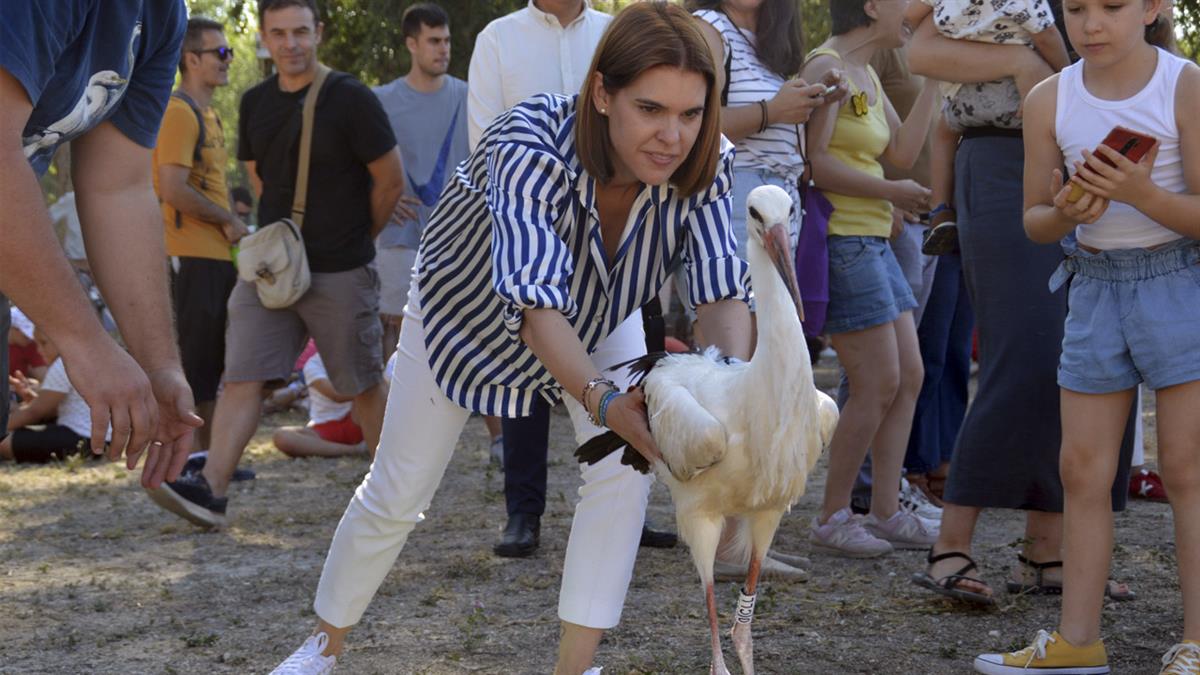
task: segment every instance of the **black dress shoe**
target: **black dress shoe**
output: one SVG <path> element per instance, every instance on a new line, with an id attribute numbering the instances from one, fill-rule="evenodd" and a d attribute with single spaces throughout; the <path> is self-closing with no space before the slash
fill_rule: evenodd
<path id="1" fill-rule="evenodd" d="M 526 513 L 515 513 L 510 516 L 500 540 L 492 549 L 497 556 L 514 558 L 527 557 L 533 554 L 539 546 L 540 540 L 540 516 Z"/>
<path id="2" fill-rule="evenodd" d="M 640 543 L 640 547 L 661 548 L 674 548 L 677 544 L 678 538 L 675 533 L 666 531 L 657 531 L 652 529 L 644 524 L 641 536 Z"/>

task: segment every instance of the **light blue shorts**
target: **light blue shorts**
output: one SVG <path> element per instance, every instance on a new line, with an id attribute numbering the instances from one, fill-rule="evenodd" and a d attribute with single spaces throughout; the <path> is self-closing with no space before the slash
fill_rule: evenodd
<path id="1" fill-rule="evenodd" d="M 917 302 L 888 241 L 884 237 L 844 236 L 828 236 L 829 274 L 829 302 L 825 332 L 835 334 L 862 330 L 894 321 L 905 311 L 910 311 L 917 307 Z"/>
<path id="2" fill-rule="evenodd" d="M 1156 390 L 1200 379 L 1200 242 L 1183 239 L 1154 250 L 1124 249 L 1093 253 L 1080 249 L 1063 262 L 1050 280 L 1053 291 L 1070 279 L 1068 307 L 1057 383 L 1064 389 L 1087 394 L 1103 394 L 1131 389 L 1142 382 Z"/>

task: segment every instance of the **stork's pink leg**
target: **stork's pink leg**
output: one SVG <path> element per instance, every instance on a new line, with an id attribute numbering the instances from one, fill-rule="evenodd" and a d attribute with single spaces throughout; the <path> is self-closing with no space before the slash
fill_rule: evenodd
<path id="1" fill-rule="evenodd" d="M 718 618 L 715 600 L 713 583 L 709 580 L 705 585 L 705 591 L 711 635 L 712 659 L 710 671 L 710 675 L 730 675 L 724 661 L 720 641 L 720 635 L 718 625 Z"/>
<path id="2" fill-rule="evenodd" d="M 753 643 L 751 630 L 756 594 L 757 581 L 761 570 L 762 556 L 757 549 L 752 551 L 746 582 L 740 596 L 733 627 L 731 631 L 731 638 L 744 675 L 754 675 L 753 652 Z"/>

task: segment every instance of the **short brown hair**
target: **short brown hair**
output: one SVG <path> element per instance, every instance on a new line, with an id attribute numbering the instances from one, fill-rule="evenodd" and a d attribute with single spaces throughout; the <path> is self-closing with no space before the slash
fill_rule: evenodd
<path id="1" fill-rule="evenodd" d="M 715 86 L 715 70 L 710 51 L 692 16 L 680 6 L 660 0 L 632 3 L 617 15 L 604 34 L 597 48 L 579 97 L 576 112 L 576 151 L 582 166 L 601 183 L 611 180 L 614 170 L 610 155 L 613 151 L 608 128 L 608 119 L 596 110 L 592 93 L 594 74 L 601 73 L 605 90 L 611 93 L 627 87 L 644 72 L 657 66 L 672 66 L 701 74 L 708 84 L 701 129 L 688 156 L 671 177 L 671 183 L 685 196 L 695 195 L 710 186 L 716 175 L 721 137 L 720 122 L 720 93 Z"/>

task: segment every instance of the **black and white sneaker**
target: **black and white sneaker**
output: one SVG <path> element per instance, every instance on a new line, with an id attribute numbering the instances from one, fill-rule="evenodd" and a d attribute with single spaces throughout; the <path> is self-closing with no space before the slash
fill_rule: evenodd
<path id="1" fill-rule="evenodd" d="M 227 498 L 218 498 L 214 496 L 205 478 L 198 472 L 185 472 L 175 482 L 164 482 L 159 488 L 146 490 L 152 500 L 161 507 L 195 524 L 207 527 L 221 527 L 225 525 Z"/>

